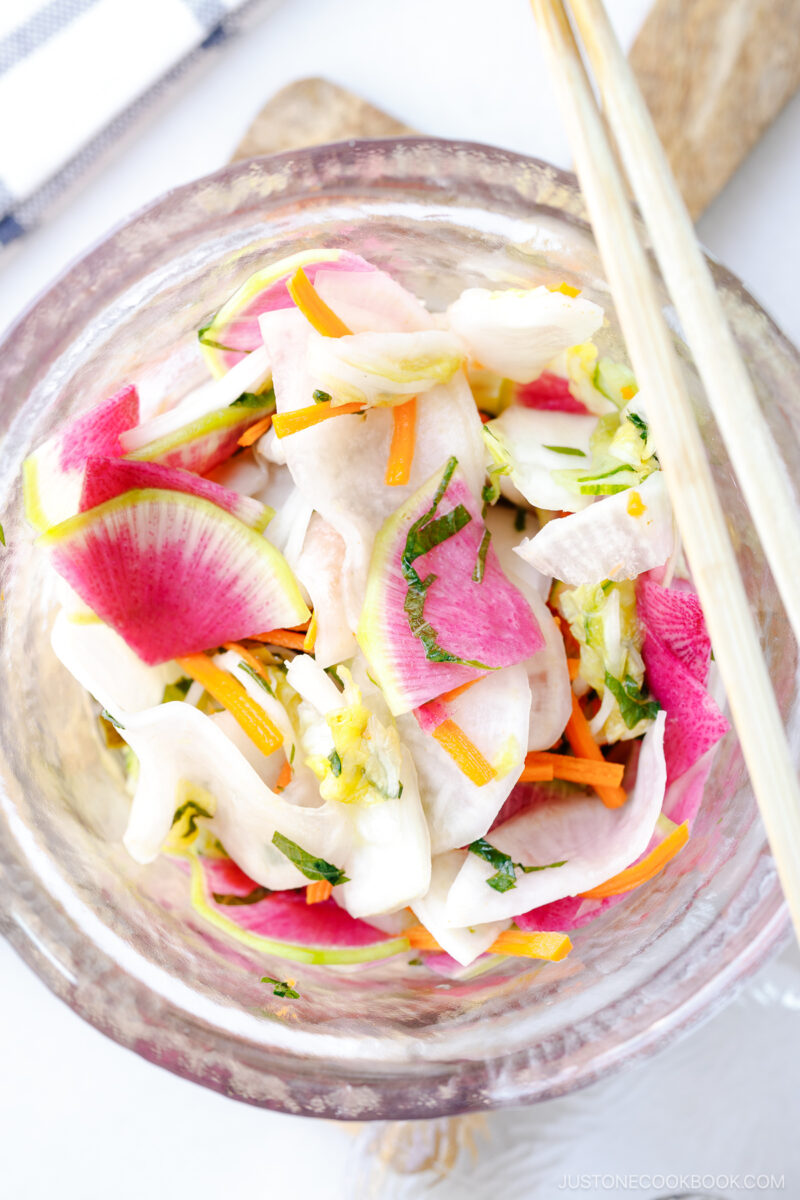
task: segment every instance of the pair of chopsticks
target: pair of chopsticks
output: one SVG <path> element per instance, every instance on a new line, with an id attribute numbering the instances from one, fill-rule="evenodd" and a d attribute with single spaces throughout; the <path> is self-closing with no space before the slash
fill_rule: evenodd
<path id="1" fill-rule="evenodd" d="M 647 402 L 648 417 L 693 578 L 702 604 L 739 739 L 798 939 L 800 935 L 800 788 L 720 502 L 669 331 L 663 317 L 648 259 L 640 241 L 620 168 L 606 130 L 610 130 L 647 227 L 661 271 L 688 340 L 709 401 L 796 637 L 800 640 L 800 523 L 788 474 L 764 420 L 682 200 L 634 76 L 615 35 L 602 0 L 531 0 L 556 86 L 578 176 L 634 370 Z M 586 69 L 591 69 L 602 110 L 601 114 Z"/>

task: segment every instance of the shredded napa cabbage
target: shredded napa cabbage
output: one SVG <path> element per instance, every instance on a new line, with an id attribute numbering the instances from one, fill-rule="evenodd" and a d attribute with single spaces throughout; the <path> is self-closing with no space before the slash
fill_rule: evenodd
<path id="1" fill-rule="evenodd" d="M 576 298 L 540 286 L 532 289 L 510 289 L 496 292 L 481 288 L 466 289 L 448 309 L 448 319 L 451 329 L 461 337 L 473 361 L 501 376 L 522 384 L 534 381 L 554 357 L 569 347 L 587 341 L 603 322 L 603 309 L 582 297 Z"/>
<path id="2" fill-rule="evenodd" d="M 655 711 L 641 695 L 644 679 L 644 665 L 641 653 L 643 636 L 637 619 L 635 581 L 607 582 L 597 585 L 583 585 L 574 588 L 558 587 L 555 594 L 559 611 L 580 645 L 580 679 L 597 692 L 602 704 L 590 723 L 593 735 L 602 744 L 638 738 L 652 723 L 653 715 L 644 715 L 632 725 L 628 723 L 640 712 L 647 714 Z M 621 695 L 627 721 L 619 704 Z M 640 699 L 638 710 L 633 704 Z"/>
<path id="3" fill-rule="evenodd" d="M 591 459 L 578 467 L 553 470 L 552 475 L 557 484 L 578 496 L 597 496 L 612 495 L 640 484 L 659 467 L 648 425 L 637 412 L 628 408 L 621 412 L 616 410 L 599 418 L 590 440 Z"/>
<path id="4" fill-rule="evenodd" d="M 588 411 L 599 416 L 615 411 L 616 407 L 608 397 L 598 389 L 595 383 L 598 358 L 598 348 L 591 342 L 583 342 L 570 347 L 560 353 L 547 366 L 548 371 L 569 380 L 571 394 L 585 406 Z"/>
<path id="5" fill-rule="evenodd" d="M 300 740 L 305 762 L 320 781 L 320 793 L 323 799 L 349 803 L 372 803 L 401 796 L 401 744 L 394 725 L 384 725 L 364 703 L 361 691 L 347 668 L 339 665 L 336 672 L 343 684 L 342 705 L 323 714 L 305 699 L 297 704 Z"/>
<path id="6" fill-rule="evenodd" d="M 465 354 L 462 345 L 452 333 L 435 330 L 396 333 L 366 332 L 338 338 L 312 337 L 309 342 L 308 361 L 310 375 L 330 397 L 333 405 L 355 402 L 366 405 L 393 405 L 430 390 L 437 385 L 448 383 L 464 361 Z"/>
<path id="7" fill-rule="evenodd" d="M 591 440 L 597 425 L 596 416 L 554 411 L 540 410 L 514 405 L 505 410 L 500 417 L 487 422 L 482 428 L 487 454 L 487 470 L 490 476 L 495 475 L 501 492 L 517 502 L 520 494 L 532 507 L 555 511 L 576 511 L 587 506 L 592 498 L 560 483 L 560 475 L 572 473 L 559 470 L 565 462 L 586 464 L 581 470 L 590 472 L 592 459 Z M 517 491 L 509 494 L 508 483 Z"/>
<path id="8" fill-rule="evenodd" d="M 513 403 L 515 386 L 512 381 L 469 360 L 465 365 L 467 379 L 478 409 L 493 416 L 498 416 Z"/>

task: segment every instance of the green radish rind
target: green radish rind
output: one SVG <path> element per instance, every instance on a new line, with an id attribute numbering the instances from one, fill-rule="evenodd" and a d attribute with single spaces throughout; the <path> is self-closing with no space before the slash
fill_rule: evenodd
<path id="1" fill-rule="evenodd" d="M 205 474 L 235 450 L 238 437 L 259 420 L 274 411 L 274 403 L 269 392 L 269 402 L 261 409 L 238 406 L 229 406 L 221 410 L 207 414 L 188 423 L 173 433 L 169 434 L 125 455 L 130 460 L 156 462 Z M 202 463 L 196 462 L 194 452 L 206 441 L 211 442 L 216 437 L 220 443 L 230 440 L 229 451 Z"/>
<path id="2" fill-rule="evenodd" d="M 407 938 L 399 937 L 379 941 L 375 943 L 356 947 L 313 947 L 271 939 L 247 931 L 220 913 L 211 906 L 208 899 L 202 867 L 196 855 L 191 855 L 191 903 L 197 913 L 206 921 L 222 932 L 255 951 L 288 960 L 308 964 L 341 965 L 376 961 L 409 951 L 410 945 Z"/>
<path id="3" fill-rule="evenodd" d="M 320 248 L 297 253 L 282 259 L 268 267 L 251 275 L 221 307 L 210 322 L 198 332 L 201 349 L 212 375 L 216 378 L 221 377 L 228 369 L 224 359 L 225 330 L 262 292 L 297 270 L 314 264 L 336 261 L 341 257 L 341 251 Z"/>
<path id="4" fill-rule="evenodd" d="M 44 532 L 50 523 L 41 498 L 41 489 L 39 481 L 39 468 L 35 457 L 31 456 L 22 463 L 23 502 L 27 520 L 37 532 Z"/>

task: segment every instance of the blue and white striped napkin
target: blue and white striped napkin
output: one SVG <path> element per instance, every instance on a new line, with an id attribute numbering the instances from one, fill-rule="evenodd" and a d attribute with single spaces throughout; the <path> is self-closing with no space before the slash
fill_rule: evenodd
<path id="1" fill-rule="evenodd" d="M 242 28 L 245 17 L 264 7 L 264 0 L 0 0 L 0 245 L 7 245 L 39 223 L 47 207 L 183 74 L 188 66 Z"/>

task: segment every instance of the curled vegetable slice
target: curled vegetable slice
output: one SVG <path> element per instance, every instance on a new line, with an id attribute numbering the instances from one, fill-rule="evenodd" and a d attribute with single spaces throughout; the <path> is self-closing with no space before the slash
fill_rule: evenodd
<path id="1" fill-rule="evenodd" d="M 580 894 L 582 899 L 602 899 L 624 893 L 650 880 L 664 868 L 669 861 L 677 855 L 689 839 L 689 826 L 687 821 L 678 826 L 642 860 L 594 888 Z"/>

